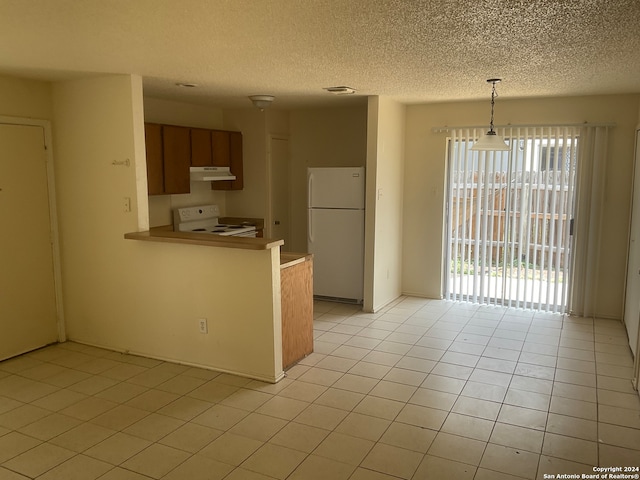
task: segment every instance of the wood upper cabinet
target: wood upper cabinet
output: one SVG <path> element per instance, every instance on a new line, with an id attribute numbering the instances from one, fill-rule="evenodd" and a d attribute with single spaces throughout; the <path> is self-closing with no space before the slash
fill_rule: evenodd
<path id="1" fill-rule="evenodd" d="M 190 177 L 189 173 L 190 159 L 190 133 L 188 128 L 146 123 L 145 128 L 145 139 L 147 168 L 148 190 L 149 195 L 176 194 L 190 193 Z"/>
<path id="2" fill-rule="evenodd" d="M 232 133 L 239 133 L 237 132 L 232 132 L 215 130 L 211 132 L 211 137 L 213 150 L 212 161 L 212 165 L 217 166 L 231 166 L 230 157 L 230 137 Z"/>
<path id="3" fill-rule="evenodd" d="M 145 141 L 147 156 L 148 195 L 177 194 L 190 193 L 190 176 L 189 167 L 194 166 L 212 166 L 229 167 L 232 174 L 236 175 L 236 181 L 212 181 L 212 189 L 225 190 L 241 190 L 243 186 L 243 167 L 242 132 L 237 132 L 145 123 Z"/>
<path id="4" fill-rule="evenodd" d="M 164 194 L 181 194 L 190 192 L 190 175 L 189 171 L 191 151 L 190 134 L 190 129 L 186 127 L 171 126 L 166 125 L 162 126 L 163 138 Z"/>
<path id="5" fill-rule="evenodd" d="M 191 128 L 191 166 L 211 166 L 230 167 L 230 136 L 232 132 L 219 130 L 212 130 Z"/>
<path id="6" fill-rule="evenodd" d="M 236 176 L 236 180 L 229 180 L 212 182 L 212 189 L 219 190 L 242 190 L 244 185 L 243 182 L 243 141 L 241 132 L 224 132 L 228 134 L 228 144 L 229 152 L 228 154 L 230 170 L 232 174 Z"/>
<path id="7" fill-rule="evenodd" d="M 199 129 L 193 128 L 190 129 L 191 139 L 191 166 L 208 166 L 212 165 L 212 144 L 211 131 L 206 129 Z"/>

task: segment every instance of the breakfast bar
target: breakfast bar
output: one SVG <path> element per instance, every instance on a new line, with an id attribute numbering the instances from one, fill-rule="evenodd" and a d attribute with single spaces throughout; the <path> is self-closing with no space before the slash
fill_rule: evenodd
<path id="1" fill-rule="evenodd" d="M 284 370 L 293 365 L 313 351 L 313 315 L 312 256 L 305 253 L 300 254 L 280 252 L 280 247 L 285 243 L 280 239 L 256 238 L 173 231 L 172 226 L 162 226 L 139 232 L 126 233 L 123 238 L 137 241 L 141 249 L 145 243 L 155 244 L 174 259 L 178 256 L 190 259 L 191 266 L 181 273 L 165 272 L 173 278 L 176 273 L 185 276 L 185 281 L 193 285 L 180 293 L 182 300 L 193 298 L 194 308 L 191 317 L 215 320 L 204 335 L 185 332 L 185 343 L 193 342 L 191 347 L 185 350 L 185 357 L 173 360 L 275 383 L 284 376 Z M 204 268 L 210 281 L 193 282 L 188 272 L 193 271 L 197 276 Z M 224 298 L 219 298 L 213 284 L 223 282 L 229 295 Z"/>
<path id="2" fill-rule="evenodd" d="M 198 233 L 174 231 L 171 225 L 151 228 L 147 231 L 126 233 L 124 238 L 129 239 L 147 241 L 198 245 L 215 247 L 232 248 L 254 250 L 265 250 L 273 248 L 278 248 L 284 244 L 283 240 L 277 239 L 256 238 L 246 237 L 232 237 L 216 235 L 209 235 Z"/>

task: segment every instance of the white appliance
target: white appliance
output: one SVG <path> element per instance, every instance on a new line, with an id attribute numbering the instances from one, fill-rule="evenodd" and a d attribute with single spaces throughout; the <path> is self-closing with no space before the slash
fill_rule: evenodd
<path id="1" fill-rule="evenodd" d="M 190 181 L 211 181 L 230 180 L 234 180 L 237 178 L 230 171 L 230 167 L 205 166 L 201 167 L 190 167 Z"/>
<path id="2" fill-rule="evenodd" d="M 256 237 L 256 229 L 254 225 L 242 224 L 238 225 L 234 224 L 223 224 L 219 223 L 218 218 L 220 213 L 218 205 L 207 205 L 200 206 L 177 208 L 173 210 L 173 219 L 174 231 L 190 232 L 228 236 Z"/>
<path id="3" fill-rule="evenodd" d="M 363 301 L 364 269 L 365 183 L 365 167 L 308 168 L 308 251 L 313 254 L 313 284 L 314 296 L 322 298 L 359 303 Z"/>

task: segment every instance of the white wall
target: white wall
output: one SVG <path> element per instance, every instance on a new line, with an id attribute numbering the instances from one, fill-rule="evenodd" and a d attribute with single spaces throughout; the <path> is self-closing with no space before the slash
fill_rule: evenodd
<path id="1" fill-rule="evenodd" d="M 277 250 L 254 251 L 126 240 L 124 234 L 142 229 L 138 222 L 137 210 L 146 200 L 144 169 L 135 168 L 145 163 L 144 151 L 142 83 L 140 77 L 122 75 L 56 83 L 53 89 L 56 169 L 62 255 L 63 286 L 68 338 L 77 341 L 216 369 L 273 381 L 282 376 L 281 345 L 279 258 Z M 198 318 L 208 318 L 209 335 L 198 333 Z M 133 212 L 123 212 L 122 197 L 132 197 Z M 131 158 L 132 167 L 112 165 L 113 160 Z"/>
<path id="2" fill-rule="evenodd" d="M 367 105 L 357 106 L 295 110 L 290 113 L 290 157 L 292 166 L 291 175 L 293 202 L 291 212 L 292 235 L 291 240 L 291 251 L 307 252 L 307 168 L 327 166 L 365 166 L 367 151 Z"/>
<path id="3" fill-rule="evenodd" d="M 370 97 L 368 109 L 367 186 L 365 268 L 365 290 L 364 311 L 376 311 L 401 295 L 402 263 L 402 224 L 404 165 L 405 106 L 384 97 Z"/>
<path id="4" fill-rule="evenodd" d="M 437 299 L 441 296 L 444 225 L 444 197 L 446 162 L 445 156 L 446 134 L 432 133 L 432 127 L 467 125 L 485 125 L 488 120 L 488 102 L 460 102 L 441 104 L 415 105 L 407 106 L 403 255 L 403 292 Z M 599 317 L 621 318 L 623 284 L 626 267 L 625 263 L 633 150 L 633 130 L 638 120 L 639 95 L 605 96 L 527 99 L 523 100 L 499 99 L 496 104 L 496 125 L 513 124 L 591 123 L 616 122 L 609 135 L 609 160 L 606 173 L 605 199 L 600 258 L 601 289 L 598 293 Z"/>

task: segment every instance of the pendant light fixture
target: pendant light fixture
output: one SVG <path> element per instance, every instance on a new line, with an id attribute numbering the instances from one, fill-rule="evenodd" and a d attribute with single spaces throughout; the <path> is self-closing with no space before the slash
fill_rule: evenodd
<path id="1" fill-rule="evenodd" d="M 494 111 L 495 97 L 497 97 L 496 88 L 497 83 L 501 82 L 501 79 L 495 78 L 493 79 L 488 79 L 487 82 L 492 84 L 491 104 L 491 109 L 490 130 L 474 144 L 471 148 L 472 151 L 509 151 L 510 147 L 505 141 L 502 136 L 496 134 L 494 130 Z"/>
<path id="2" fill-rule="evenodd" d="M 248 97 L 251 101 L 253 105 L 261 111 L 270 106 L 275 98 L 273 95 L 252 95 Z"/>

